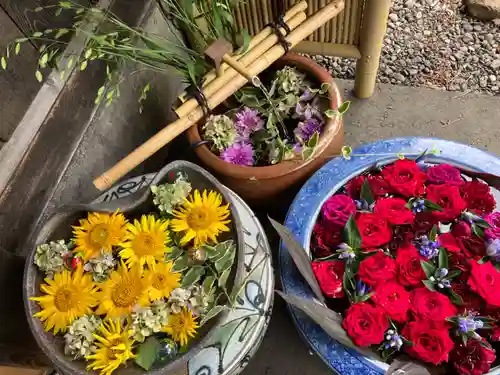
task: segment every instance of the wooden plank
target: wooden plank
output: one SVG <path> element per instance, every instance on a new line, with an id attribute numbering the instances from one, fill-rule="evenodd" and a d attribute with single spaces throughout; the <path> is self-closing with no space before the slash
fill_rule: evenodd
<path id="1" fill-rule="evenodd" d="M 104 65 L 97 63 L 89 64 L 87 71 L 75 73 L 68 82 L 47 116 L 30 146 L 29 152 L 25 155 L 22 163 L 17 169 L 9 184 L 0 197 L 0 246 L 15 253 L 22 253 L 26 251 L 27 236 L 37 224 L 39 218 L 83 136 L 96 110 L 94 103 L 96 90 L 102 85 L 105 74 Z M 152 0 L 121 0 L 115 2 L 112 8 L 113 12 L 130 24 L 136 24 L 144 18 L 151 5 Z"/>
<path id="2" fill-rule="evenodd" d="M 12 50 L 10 56 L 7 62 L 7 71 L 0 70 L 0 149 L 3 142 L 8 141 L 16 127 L 22 118 L 41 85 L 35 78 L 34 74 L 37 64 L 37 53 L 31 44 L 24 44 L 22 47 L 22 54 L 16 57 Z M 18 38 L 23 36 L 17 27 L 11 20 L 9 16 L 0 7 L 0 55 L 4 55 L 8 43 Z"/>

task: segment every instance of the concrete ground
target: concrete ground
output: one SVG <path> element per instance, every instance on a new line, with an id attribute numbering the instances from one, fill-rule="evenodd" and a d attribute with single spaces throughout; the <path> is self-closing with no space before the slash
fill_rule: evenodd
<path id="1" fill-rule="evenodd" d="M 383 84 L 378 86 L 372 98 L 361 101 L 351 97 L 352 81 L 341 81 L 344 97 L 353 100 L 350 110 L 345 116 L 345 126 L 346 144 L 353 146 L 381 139 L 402 136 L 430 136 L 455 140 L 500 153 L 500 98 L 473 94 L 466 95 L 448 92 Z M 75 153 L 66 173 L 48 206 L 48 213 L 62 203 L 68 203 L 76 200 L 87 201 L 99 193 L 91 186 L 91 180 L 141 143 L 164 124 L 169 116 L 150 116 L 147 111 L 141 116 L 136 115 L 126 116 L 113 109 L 110 114 L 98 116 L 85 136 L 80 147 Z M 324 375 L 332 373 L 316 356 L 310 354 L 307 346 L 299 337 L 282 301 L 277 297 L 269 329 L 260 349 L 244 371 L 244 375 Z M 172 157 L 183 158 L 188 148 L 181 141 L 180 152 L 172 151 L 155 155 L 150 161 L 134 173 L 152 172 Z M 275 258 L 278 249 L 273 247 Z M 279 280 L 278 269 L 275 276 Z M 286 208 L 288 202 L 282 202 Z"/>
<path id="2" fill-rule="evenodd" d="M 378 86 L 372 98 L 365 100 L 353 98 L 351 92 L 354 84 L 350 81 L 340 81 L 344 97 L 352 100 L 351 108 L 345 116 L 345 144 L 354 146 L 382 139 L 403 136 L 425 136 L 443 138 L 470 144 L 500 155 L 500 98 L 476 94 L 462 95 L 456 93 L 420 88 L 415 88 L 382 84 Z M 330 370 L 317 356 L 312 354 L 306 344 L 301 340 L 281 299 L 277 297 L 269 329 L 258 352 L 245 369 L 242 375 L 322 375 L 331 374 Z M 279 285 L 279 265 L 275 262 L 277 284 Z M 277 252 L 277 248 L 272 249 Z"/>

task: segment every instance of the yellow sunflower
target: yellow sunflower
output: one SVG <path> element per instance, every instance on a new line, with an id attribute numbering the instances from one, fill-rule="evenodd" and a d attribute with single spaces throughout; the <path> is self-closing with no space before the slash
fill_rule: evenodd
<path id="1" fill-rule="evenodd" d="M 116 212 L 111 214 L 91 212 L 86 219 L 79 220 L 80 226 L 73 226 L 76 246 L 73 253 L 83 253 L 83 257 L 85 261 L 100 255 L 101 249 L 107 252 L 111 252 L 113 247 L 119 245 L 123 240 L 126 232 L 125 227 L 127 221 L 123 214 Z"/>
<path id="2" fill-rule="evenodd" d="M 143 215 L 140 220 L 134 220 L 133 224 L 130 223 L 126 225 L 127 231 L 124 242 L 120 245 L 123 247 L 119 254 L 121 258 L 126 260 L 126 263 L 129 267 L 135 264 L 140 264 L 141 268 L 145 263 L 151 268 L 156 260 L 163 261 L 166 252 L 172 251 L 167 245 L 170 241 L 168 230 L 169 222 L 164 220 L 156 220 L 153 215 Z"/>
<path id="3" fill-rule="evenodd" d="M 96 312 L 99 315 L 107 314 L 107 318 L 112 318 L 121 317 L 130 314 L 134 306 L 138 305 L 143 306 L 148 306 L 149 304 L 147 280 L 141 278 L 142 272 L 142 268 L 137 265 L 129 269 L 122 263 L 118 267 L 116 271 L 112 272 L 108 280 L 100 284 L 101 290 L 97 295 L 99 302 L 99 306 Z"/>
<path id="4" fill-rule="evenodd" d="M 150 270 L 146 271 L 144 276 L 149 286 L 149 294 L 151 301 L 158 300 L 162 298 L 168 298 L 173 290 L 181 286 L 180 281 L 181 273 L 172 271 L 173 264 L 172 262 L 160 263 L 153 264 L 153 266 Z"/>
<path id="5" fill-rule="evenodd" d="M 226 232 L 230 229 L 225 225 L 231 222 L 226 219 L 230 216 L 229 205 L 222 205 L 222 195 L 214 191 L 207 192 L 205 189 L 201 196 L 199 190 L 195 190 L 193 195 L 185 200 L 183 206 L 172 212 L 175 218 L 171 220 L 172 230 L 176 232 L 185 232 L 183 237 L 180 243 L 185 244 L 194 238 L 194 247 L 196 248 L 206 243 L 209 239 L 216 243 L 216 236 L 222 232 Z"/>
<path id="6" fill-rule="evenodd" d="M 132 346 L 135 342 L 129 335 L 129 331 L 128 327 L 123 327 L 120 319 L 116 320 L 106 319 L 100 326 L 97 333 L 93 334 L 96 339 L 96 344 L 97 348 L 94 354 L 84 357 L 89 361 L 93 361 L 87 365 L 87 370 L 98 370 L 101 375 L 109 375 L 121 365 L 125 363 L 127 360 L 135 357 L 132 351 Z"/>
<path id="7" fill-rule="evenodd" d="M 67 326 L 71 324 L 74 320 L 87 314 L 92 314 L 92 307 L 97 306 L 97 300 L 96 295 L 97 289 L 96 285 L 93 281 L 90 274 L 83 274 L 83 267 L 78 267 L 74 273 L 67 270 L 55 274 L 53 280 L 45 279 L 46 284 L 41 284 L 40 289 L 45 295 L 38 297 L 33 297 L 30 299 L 38 302 L 42 310 L 33 316 L 44 322 L 45 330 L 49 332 L 52 328 L 55 334 L 61 331 L 65 331 Z"/>
<path id="8" fill-rule="evenodd" d="M 189 338 L 196 336 L 196 331 L 199 325 L 196 319 L 190 311 L 184 308 L 179 314 L 172 314 L 169 316 L 168 323 L 163 329 L 163 331 L 170 335 L 174 341 L 179 342 L 181 346 L 187 345 Z"/>

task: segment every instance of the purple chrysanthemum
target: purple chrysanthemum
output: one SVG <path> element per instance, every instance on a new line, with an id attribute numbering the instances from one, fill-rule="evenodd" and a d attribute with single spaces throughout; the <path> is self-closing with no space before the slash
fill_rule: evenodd
<path id="1" fill-rule="evenodd" d="M 312 118 L 322 118 L 322 114 L 319 107 L 320 103 L 318 97 L 316 97 L 310 102 L 297 102 L 295 110 L 296 114 L 299 118 L 304 120 L 308 120 Z"/>
<path id="2" fill-rule="evenodd" d="M 222 152 L 220 156 L 222 160 L 234 164 L 244 166 L 252 166 L 254 162 L 254 151 L 251 144 L 247 143 L 234 143 L 234 144 Z"/>
<path id="3" fill-rule="evenodd" d="M 242 137 L 247 138 L 253 133 L 257 131 L 262 129 L 264 125 L 264 120 L 260 116 L 259 111 L 246 107 L 245 107 L 235 115 L 235 125 L 238 132 Z"/>
<path id="4" fill-rule="evenodd" d="M 321 133 L 323 123 L 319 120 L 315 118 L 311 118 L 302 122 L 299 122 L 297 127 L 294 131 L 295 136 L 297 137 L 300 142 L 306 143 L 316 132 Z"/>

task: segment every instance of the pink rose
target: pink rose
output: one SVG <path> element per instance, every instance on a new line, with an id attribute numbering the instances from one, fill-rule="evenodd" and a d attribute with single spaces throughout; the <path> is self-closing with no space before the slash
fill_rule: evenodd
<path id="1" fill-rule="evenodd" d="M 485 234 L 488 239 L 496 239 L 500 238 L 500 212 L 495 212 L 491 214 L 490 214 L 485 217 L 485 219 L 491 226 L 492 227 L 485 230 Z"/>
<path id="2" fill-rule="evenodd" d="M 462 177 L 460 171 L 456 168 L 448 164 L 441 164 L 432 167 L 427 170 L 427 178 L 430 183 L 437 184 L 445 184 L 451 186 L 462 186 L 465 182 Z"/>
<path id="3" fill-rule="evenodd" d="M 339 226 L 344 227 L 348 220 L 350 216 L 356 212 L 356 206 L 354 202 L 351 198 L 346 195 L 341 194 L 337 194 L 329 198 L 324 204 L 321 210 L 322 215 L 325 220 L 330 224 L 334 224 Z"/>

